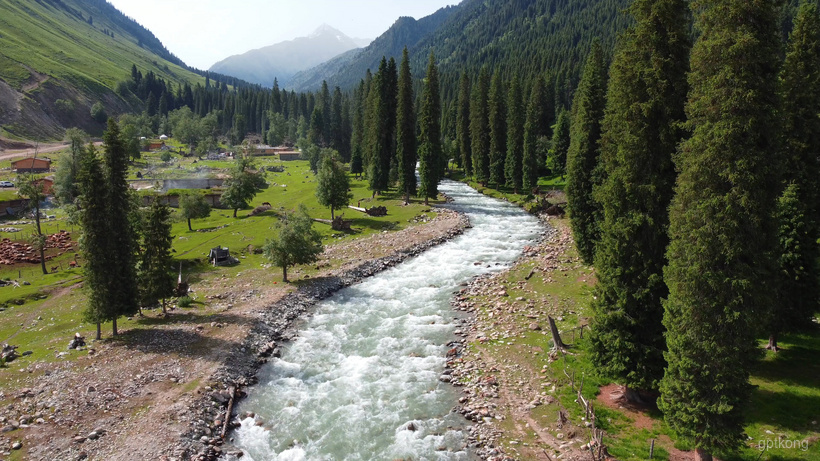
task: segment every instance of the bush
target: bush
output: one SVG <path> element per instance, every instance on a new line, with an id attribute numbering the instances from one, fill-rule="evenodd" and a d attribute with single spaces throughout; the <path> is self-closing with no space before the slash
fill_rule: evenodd
<path id="1" fill-rule="evenodd" d="M 60 99 L 56 99 L 55 104 L 56 110 L 60 113 L 64 115 L 69 115 L 74 111 L 75 107 L 74 103 L 70 100 Z"/>
<path id="2" fill-rule="evenodd" d="M 98 101 L 91 107 L 90 114 L 92 118 L 96 121 L 100 123 L 104 123 L 108 120 L 108 116 L 102 103 Z"/>
<path id="3" fill-rule="evenodd" d="M 167 151 L 164 151 L 160 156 L 161 161 L 165 162 L 166 163 L 170 162 L 170 161 L 172 157 L 171 153 Z"/>
<path id="4" fill-rule="evenodd" d="M 179 298 L 177 303 L 179 307 L 184 307 L 182 308 L 190 307 L 193 301 L 189 296 L 184 296 Z"/>

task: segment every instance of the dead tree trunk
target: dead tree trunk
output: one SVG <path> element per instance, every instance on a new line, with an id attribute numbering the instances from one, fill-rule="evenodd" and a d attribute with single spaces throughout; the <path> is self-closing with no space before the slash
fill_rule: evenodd
<path id="1" fill-rule="evenodd" d="M 698 457 L 699 461 L 713 461 L 713 459 L 712 454 L 701 448 L 697 448 L 696 452 L 697 452 Z"/>
<path id="2" fill-rule="evenodd" d="M 777 334 L 775 333 L 771 333 L 769 338 L 769 342 L 767 346 L 766 347 L 767 350 L 771 350 L 775 352 L 779 350 L 777 343 Z"/>
<path id="3" fill-rule="evenodd" d="M 558 330 L 554 320 L 551 316 L 548 316 L 548 319 L 553 340 L 554 349 L 563 350 L 568 348 L 562 341 Z"/>

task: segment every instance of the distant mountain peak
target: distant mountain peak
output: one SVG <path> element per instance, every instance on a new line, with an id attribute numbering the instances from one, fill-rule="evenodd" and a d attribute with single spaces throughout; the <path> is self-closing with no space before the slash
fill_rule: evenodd
<path id="1" fill-rule="evenodd" d="M 326 23 L 323 23 L 312 33 L 307 37 L 312 38 L 318 37 L 325 34 L 330 35 L 345 36 L 342 32 Z"/>
<path id="2" fill-rule="evenodd" d="M 281 87 L 286 87 L 290 78 L 296 73 L 310 68 L 348 51 L 359 47 L 358 43 L 337 29 L 325 23 L 321 25 L 310 35 L 296 38 L 253 50 L 226 58 L 214 64 L 209 70 L 237 77 L 250 82 L 268 86 L 276 79 Z"/>

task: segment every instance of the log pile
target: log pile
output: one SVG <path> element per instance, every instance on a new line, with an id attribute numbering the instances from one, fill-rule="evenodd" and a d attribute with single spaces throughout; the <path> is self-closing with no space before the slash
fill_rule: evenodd
<path id="1" fill-rule="evenodd" d="M 5 265 L 11 265 L 19 263 L 40 263 L 40 258 L 37 249 L 30 244 L 12 241 L 8 238 L 3 238 L 0 242 L 0 264 Z M 70 233 L 65 231 L 61 231 L 57 233 L 50 235 L 46 238 L 46 249 L 55 248 L 59 250 L 58 255 L 64 254 L 66 252 L 73 251 L 74 243 L 71 239 Z M 47 261 L 55 256 L 46 256 Z"/>

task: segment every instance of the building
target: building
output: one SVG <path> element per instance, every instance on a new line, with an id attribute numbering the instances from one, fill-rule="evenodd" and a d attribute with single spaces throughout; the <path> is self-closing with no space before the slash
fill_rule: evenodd
<path id="1" fill-rule="evenodd" d="M 51 160 L 39 158 L 26 158 L 12 162 L 12 169 L 17 173 L 44 173 L 50 171 Z"/>
<path id="2" fill-rule="evenodd" d="M 159 139 L 163 141 L 167 140 L 170 138 L 166 135 L 162 134 L 163 135 L 160 135 Z"/>
<path id="3" fill-rule="evenodd" d="M 283 151 L 279 152 L 280 161 L 288 161 L 297 160 L 301 159 L 301 152 L 297 151 Z"/>
<path id="4" fill-rule="evenodd" d="M 37 179 L 33 182 L 38 185 L 42 184 L 43 189 L 43 193 L 48 196 L 53 195 L 53 188 L 54 182 L 52 177 L 43 178 Z"/>

